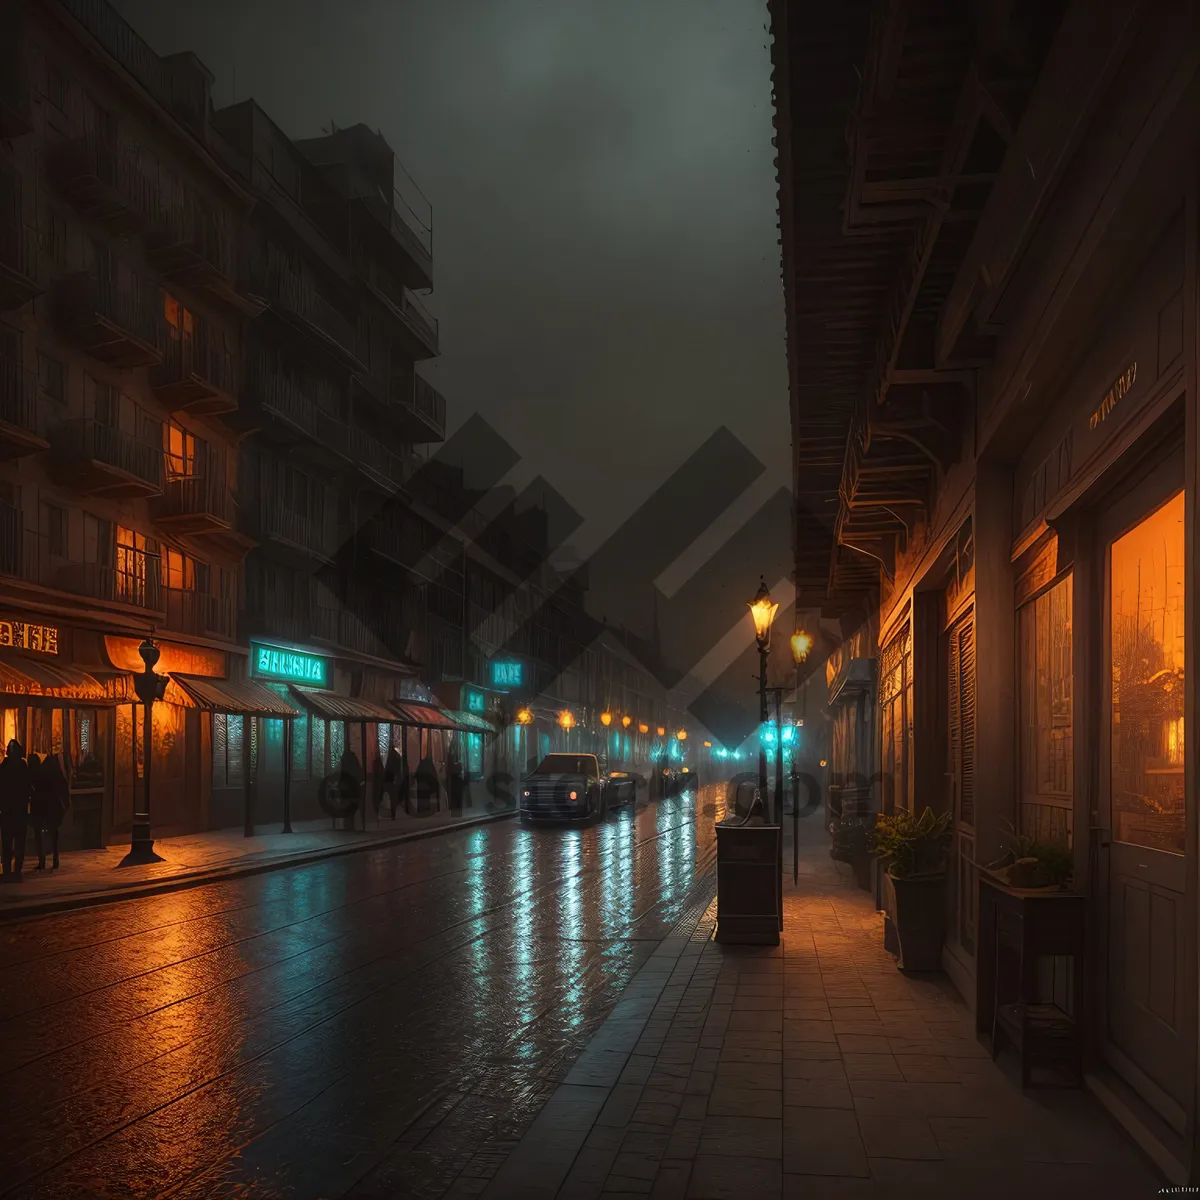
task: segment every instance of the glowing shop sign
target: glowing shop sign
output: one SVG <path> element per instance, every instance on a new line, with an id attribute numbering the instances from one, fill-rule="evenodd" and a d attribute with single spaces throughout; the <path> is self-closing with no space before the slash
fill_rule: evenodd
<path id="1" fill-rule="evenodd" d="M 518 661 L 510 661 L 499 660 L 491 662 L 491 682 L 494 687 L 520 687 L 523 682 L 523 664 Z"/>
<path id="2" fill-rule="evenodd" d="M 59 631 L 57 627 L 14 620 L 0 620 L 0 647 L 8 647 L 50 654 L 58 654 Z"/>
<path id="3" fill-rule="evenodd" d="M 285 681 L 323 688 L 328 686 L 328 661 L 323 657 L 289 649 L 255 643 L 251 643 L 251 672 L 253 677 Z"/>
<path id="4" fill-rule="evenodd" d="M 486 711 L 486 696 L 481 692 L 474 689 L 465 689 L 465 693 L 466 707 L 467 711 L 474 713 L 482 713 Z"/>

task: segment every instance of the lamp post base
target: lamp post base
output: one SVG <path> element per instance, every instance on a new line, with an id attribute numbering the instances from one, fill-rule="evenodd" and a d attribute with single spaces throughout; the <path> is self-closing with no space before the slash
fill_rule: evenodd
<path id="1" fill-rule="evenodd" d="M 154 840 L 151 835 L 149 819 L 135 814 L 132 830 L 130 850 L 118 865 L 122 867 L 160 861 L 165 861 L 154 850 Z"/>

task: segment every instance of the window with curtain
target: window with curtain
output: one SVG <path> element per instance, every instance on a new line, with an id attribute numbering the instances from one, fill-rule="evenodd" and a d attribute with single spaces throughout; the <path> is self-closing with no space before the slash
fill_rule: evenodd
<path id="1" fill-rule="evenodd" d="M 168 422 L 163 425 L 164 452 L 167 478 L 172 479 L 194 477 L 197 473 L 197 442 L 195 437 L 175 422 Z"/>

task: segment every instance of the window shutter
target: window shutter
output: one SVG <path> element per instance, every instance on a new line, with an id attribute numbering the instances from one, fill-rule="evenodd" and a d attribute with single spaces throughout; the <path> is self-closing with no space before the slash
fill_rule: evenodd
<path id="1" fill-rule="evenodd" d="M 974 760 L 975 738 L 975 661 L 974 626 L 972 617 L 968 616 L 963 623 L 960 634 L 959 663 L 959 727 L 960 757 L 959 796 L 959 820 L 966 825 L 974 826 Z"/>
<path id="2" fill-rule="evenodd" d="M 958 818 L 961 780 L 960 759 L 960 704 L 959 700 L 960 656 L 959 626 L 951 628 L 948 643 L 948 679 L 947 706 L 948 728 L 947 732 L 948 752 L 949 808 Z"/>

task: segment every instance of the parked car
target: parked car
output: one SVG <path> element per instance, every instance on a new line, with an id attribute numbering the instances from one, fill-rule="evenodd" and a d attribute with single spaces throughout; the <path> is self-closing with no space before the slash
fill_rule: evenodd
<path id="1" fill-rule="evenodd" d="M 519 813 L 522 821 L 542 820 L 579 821 L 603 817 L 609 809 L 634 801 L 636 794 L 636 780 L 622 773 L 612 776 L 602 774 L 597 756 L 593 754 L 553 753 L 544 757 L 535 769 L 522 781 L 519 798 Z"/>

